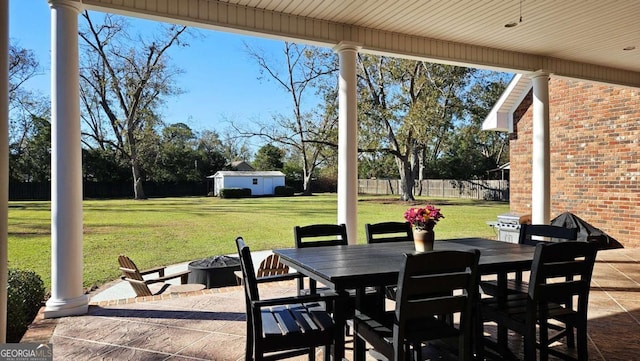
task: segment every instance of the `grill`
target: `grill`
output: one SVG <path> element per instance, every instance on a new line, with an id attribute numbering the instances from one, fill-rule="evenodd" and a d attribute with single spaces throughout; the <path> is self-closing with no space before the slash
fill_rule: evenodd
<path id="1" fill-rule="evenodd" d="M 497 221 L 493 222 L 488 222 L 489 225 L 495 228 L 498 232 L 498 240 L 501 241 L 511 243 L 518 243 L 519 239 L 519 232 L 521 223 L 529 223 L 530 216 L 522 216 L 517 214 L 511 213 L 505 213 L 507 214 L 498 215 Z"/>

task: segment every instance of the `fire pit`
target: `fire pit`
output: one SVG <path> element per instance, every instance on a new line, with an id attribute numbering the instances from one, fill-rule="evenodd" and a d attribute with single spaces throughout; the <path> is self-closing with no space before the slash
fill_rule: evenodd
<path id="1" fill-rule="evenodd" d="M 215 288 L 236 285 L 237 283 L 234 272 L 240 270 L 240 261 L 237 257 L 223 256 L 215 256 L 207 258 L 193 261 L 188 264 L 188 268 L 191 272 L 188 277 L 188 283 L 197 283 L 205 285 L 206 288 Z"/>

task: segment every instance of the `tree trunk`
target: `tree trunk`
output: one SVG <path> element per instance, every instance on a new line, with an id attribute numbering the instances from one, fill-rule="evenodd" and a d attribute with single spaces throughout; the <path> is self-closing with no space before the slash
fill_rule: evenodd
<path id="1" fill-rule="evenodd" d="M 398 165 L 400 177 L 400 186 L 399 193 L 402 200 L 407 201 L 414 201 L 413 189 L 415 181 L 413 175 L 412 168 L 410 162 L 406 159 L 400 159 L 396 159 Z"/>
<path id="2" fill-rule="evenodd" d="M 311 178 L 312 178 L 311 174 L 306 174 L 306 171 L 303 177 L 303 195 L 311 195 L 312 193 L 310 186 L 311 182 Z"/>
<path id="3" fill-rule="evenodd" d="M 414 158 L 416 163 L 417 175 L 418 176 L 413 179 L 417 178 L 418 184 L 417 195 L 422 196 L 423 194 L 423 183 L 425 171 L 424 170 L 425 168 L 424 151 L 425 150 L 421 149 L 416 151 L 414 154 Z"/>
<path id="4" fill-rule="evenodd" d="M 140 175 L 139 165 L 138 164 L 137 159 L 133 158 L 131 162 L 134 190 L 134 199 L 139 200 L 147 199 L 143 189 L 143 184 Z"/>

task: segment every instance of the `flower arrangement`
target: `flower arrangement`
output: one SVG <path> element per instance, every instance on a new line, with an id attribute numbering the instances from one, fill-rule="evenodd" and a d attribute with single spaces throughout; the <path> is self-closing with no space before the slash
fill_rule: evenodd
<path id="1" fill-rule="evenodd" d="M 439 208 L 437 208 L 431 205 L 428 205 L 424 207 L 413 208 L 409 208 L 404 214 L 404 218 L 414 227 L 419 230 L 425 230 L 432 229 L 440 219 L 444 217 Z"/>

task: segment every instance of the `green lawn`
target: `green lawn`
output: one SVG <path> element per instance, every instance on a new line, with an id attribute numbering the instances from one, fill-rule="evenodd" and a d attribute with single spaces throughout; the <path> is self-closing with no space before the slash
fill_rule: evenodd
<path id="1" fill-rule="evenodd" d="M 293 247 L 292 229 L 296 225 L 336 222 L 336 194 L 304 197 L 235 199 L 203 198 L 166 198 L 141 201 L 127 200 L 91 200 L 83 202 L 84 218 L 84 287 L 99 285 L 118 278 L 117 255 L 125 252 L 142 268 L 173 264 L 219 254 L 235 253 L 234 239 L 242 235 L 253 250 Z M 42 276 L 47 289 L 50 289 L 50 262 L 51 257 L 50 236 L 50 202 L 9 202 L 9 266 L 13 268 L 32 269 Z M 454 199 L 421 199 L 416 205 L 431 203 L 438 205 L 445 216 L 436 227 L 436 238 L 475 236 L 495 237 L 495 232 L 484 223 L 509 210 L 509 205 L 504 203 Z M 364 224 L 385 221 L 402 221 L 404 212 L 410 205 L 385 196 L 360 196 L 358 206 L 358 243 L 364 243 Z"/>

